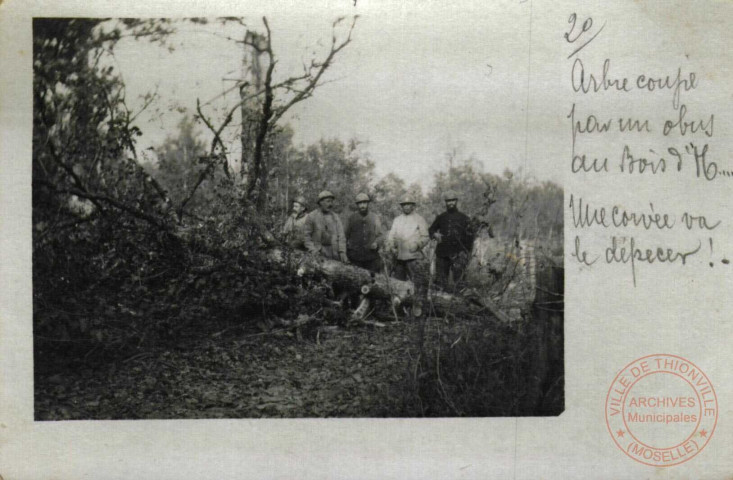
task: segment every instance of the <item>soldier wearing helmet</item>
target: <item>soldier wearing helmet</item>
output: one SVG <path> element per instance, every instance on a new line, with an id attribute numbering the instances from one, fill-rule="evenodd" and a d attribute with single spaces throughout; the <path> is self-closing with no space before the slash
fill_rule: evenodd
<path id="1" fill-rule="evenodd" d="M 307 217 L 307 204 L 304 196 L 297 196 L 292 202 L 292 211 L 282 228 L 282 235 L 286 243 L 292 248 L 305 250 L 305 225 Z"/>
<path id="2" fill-rule="evenodd" d="M 423 250 L 429 241 L 428 225 L 423 217 L 415 212 L 416 203 L 413 195 L 407 194 L 399 201 L 403 213 L 395 218 L 387 237 L 386 245 L 389 252 L 395 256 L 394 277 L 401 280 L 405 280 L 409 277 L 415 285 L 417 301 L 413 310 L 416 316 L 420 315 L 422 298 L 427 289 L 427 276 L 424 271 L 423 261 L 425 257 Z"/>
<path id="3" fill-rule="evenodd" d="M 376 273 L 382 270 L 381 259 L 378 251 L 383 239 L 383 231 L 380 217 L 376 214 L 369 211 L 370 197 L 364 193 L 360 193 L 354 198 L 358 210 L 349 216 L 345 232 L 347 243 L 347 256 L 353 264 Z"/>
<path id="4" fill-rule="evenodd" d="M 409 261 L 424 257 L 422 250 L 429 241 L 428 230 L 427 224 L 423 217 L 414 211 L 416 206 L 415 200 L 413 196 L 408 194 L 402 197 L 400 204 L 403 213 L 395 218 L 387 238 L 387 244 L 390 250 L 396 257 L 400 261 Z"/>
<path id="5" fill-rule="evenodd" d="M 348 263 L 346 252 L 346 240 L 342 223 L 338 215 L 332 210 L 335 197 L 330 191 L 325 190 L 320 192 L 317 201 L 319 208 L 311 212 L 307 217 L 304 228 L 304 245 L 309 252 L 321 254 L 327 258 L 341 261 Z"/>
<path id="6" fill-rule="evenodd" d="M 437 216 L 429 229 L 430 237 L 438 242 L 436 250 L 436 268 L 437 284 L 445 288 L 448 284 L 451 271 L 455 285 L 462 279 L 465 266 L 472 248 L 474 238 L 471 229 L 470 218 L 457 209 L 458 195 L 455 191 L 449 190 L 444 193 L 446 211 Z"/>

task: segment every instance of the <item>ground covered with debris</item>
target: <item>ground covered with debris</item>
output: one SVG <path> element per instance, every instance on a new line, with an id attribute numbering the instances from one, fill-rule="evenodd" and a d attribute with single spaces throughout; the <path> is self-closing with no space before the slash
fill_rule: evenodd
<path id="1" fill-rule="evenodd" d="M 236 336 L 206 338 L 181 348 L 144 352 L 107 365 L 81 364 L 39 374 L 36 386 L 36 419 L 41 420 L 95 419 L 220 418 L 389 416 L 395 411 L 404 372 L 408 364 L 407 354 L 411 325 L 404 322 L 384 322 L 385 327 L 363 326 L 350 328 L 326 326 L 304 332 L 299 340 L 295 333 L 269 334 L 252 333 Z"/>
<path id="2" fill-rule="evenodd" d="M 225 332 L 188 340 L 175 348 L 148 349 L 109 361 L 89 356 L 85 361 L 47 366 L 36 374 L 36 420 L 113 419 L 252 418 L 466 416 L 559 414 L 563 407 L 562 357 L 547 356 L 546 345 L 562 339 L 527 318 L 506 324 L 487 317 L 461 320 L 449 317 L 418 319 L 406 316 L 397 321 L 386 318 L 374 323 L 345 326 L 310 323 L 297 330 L 275 329 L 265 332 Z"/>

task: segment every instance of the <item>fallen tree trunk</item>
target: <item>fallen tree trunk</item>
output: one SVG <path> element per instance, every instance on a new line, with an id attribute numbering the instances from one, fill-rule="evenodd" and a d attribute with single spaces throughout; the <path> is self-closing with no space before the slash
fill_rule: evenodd
<path id="1" fill-rule="evenodd" d="M 315 274 L 320 274 L 332 281 L 337 287 L 356 292 L 360 292 L 370 297 L 390 301 L 395 305 L 413 305 L 415 298 L 415 287 L 411 281 L 404 281 L 389 277 L 381 273 L 375 274 L 359 267 L 300 251 L 277 249 L 270 249 L 267 256 L 273 262 L 279 265 L 286 266 L 297 269 L 298 275 Z M 509 321 L 508 317 L 495 306 L 490 300 L 481 298 L 475 295 L 465 297 L 444 292 L 430 292 L 427 299 L 428 304 L 438 315 L 451 314 L 459 315 L 472 314 L 487 311 L 502 320 Z"/>
<path id="2" fill-rule="evenodd" d="M 272 261 L 280 265 L 295 268 L 300 276 L 317 273 L 325 276 L 336 285 L 351 290 L 358 291 L 365 287 L 369 290 L 368 294 L 378 298 L 394 299 L 400 303 L 410 303 L 414 294 L 414 286 L 412 282 L 389 278 L 382 274 L 375 274 L 359 267 L 298 250 L 270 249 L 267 256 Z"/>

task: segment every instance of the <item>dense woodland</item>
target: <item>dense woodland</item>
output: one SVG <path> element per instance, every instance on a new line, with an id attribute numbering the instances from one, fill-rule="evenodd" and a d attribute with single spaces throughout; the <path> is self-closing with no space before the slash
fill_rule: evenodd
<path id="1" fill-rule="evenodd" d="M 444 155 L 446 168 L 435 175 L 432 189 L 407 184 L 394 174 L 378 178 L 367 148 L 357 139 L 325 138 L 311 146 L 294 145 L 292 127 L 281 120 L 290 107 L 318 94 L 318 87 L 358 30 L 357 19 L 336 20 L 332 42 L 296 77 L 279 79 L 268 20 L 218 19 L 241 27 L 241 47 L 252 68 L 237 86 L 239 98 L 223 116 L 210 113 L 195 99 L 190 101 L 193 113 L 184 117 L 161 145 L 140 152 L 138 112 L 129 108 L 122 76 L 107 59 L 122 37 L 165 46 L 180 23 L 162 20 L 36 19 L 34 23 L 33 212 L 33 276 L 36 419 L 253 417 L 262 416 L 452 416 L 559 414 L 563 407 L 561 290 L 539 303 L 523 305 L 506 292 L 521 282 L 518 247 L 532 240 L 547 275 L 557 287 L 562 265 L 562 189 L 553 183 L 530 180 L 519 170 L 486 174 L 473 157 L 450 152 Z M 297 265 L 273 263 L 270 251 L 283 248 L 277 234 L 296 195 L 312 199 L 320 188 L 335 192 L 338 212 L 349 213 L 355 193 L 368 192 L 387 225 L 398 212 L 396 201 L 407 190 L 418 198 L 418 211 L 429 221 L 443 209 L 442 192 L 449 188 L 461 193 L 459 208 L 474 219 L 476 227 L 492 225 L 496 247 L 491 277 L 481 286 L 501 308 L 518 311 L 509 323 L 486 311 L 466 317 L 448 313 L 413 319 L 382 304 L 373 309 L 370 321 L 347 327 L 348 308 L 335 304 L 329 279 L 317 273 L 299 276 Z M 226 143 L 222 132 L 239 124 L 237 149 Z M 544 321 L 537 320 L 539 310 L 552 312 Z M 157 102 L 152 92 L 142 109 Z M 189 19 L 184 22 L 207 24 L 209 20 Z"/>

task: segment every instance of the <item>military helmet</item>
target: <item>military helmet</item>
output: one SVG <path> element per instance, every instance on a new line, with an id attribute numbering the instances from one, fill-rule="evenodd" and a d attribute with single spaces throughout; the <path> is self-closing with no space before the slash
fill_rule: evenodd
<path id="1" fill-rule="evenodd" d="M 292 203 L 297 203 L 305 207 L 308 205 L 304 196 L 296 196 L 292 201 Z"/>
<path id="2" fill-rule="evenodd" d="M 323 199 L 330 198 L 335 199 L 335 197 L 330 191 L 326 190 L 322 191 L 321 191 L 318 196 L 318 202 L 322 201 Z"/>
<path id="3" fill-rule="evenodd" d="M 355 203 L 370 202 L 370 200 L 369 196 L 365 193 L 360 193 L 356 195 L 355 199 Z"/>
<path id="4" fill-rule="evenodd" d="M 416 202 L 414 198 L 411 194 L 405 194 L 401 199 L 399 203 L 400 205 L 407 204 L 416 204 Z"/>
<path id="5" fill-rule="evenodd" d="M 452 200 L 458 200 L 458 195 L 456 191 L 452 190 L 448 190 L 444 192 L 444 199 L 445 201 Z"/>

